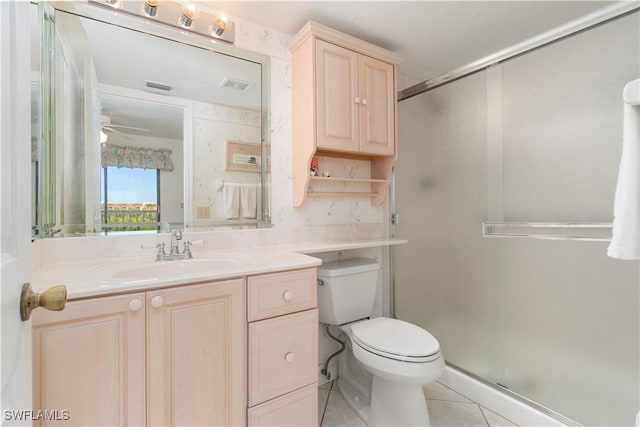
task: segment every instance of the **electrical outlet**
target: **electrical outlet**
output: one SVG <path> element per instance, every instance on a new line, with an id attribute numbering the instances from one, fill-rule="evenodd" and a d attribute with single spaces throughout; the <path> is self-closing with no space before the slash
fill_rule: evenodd
<path id="1" fill-rule="evenodd" d="M 210 209 L 208 206 L 205 206 L 201 207 L 197 207 L 197 218 L 200 219 L 206 219 L 210 217 Z"/>
<path id="2" fill-rule="evenodd" d="M 324 367 L 324 363 L 318 365 L 318 385 L 324 384 L 334 380 L 338 378 L 337 360 L 335 358 L 330 361 L 327 371 L 328 377 L 322 371 Z"/>

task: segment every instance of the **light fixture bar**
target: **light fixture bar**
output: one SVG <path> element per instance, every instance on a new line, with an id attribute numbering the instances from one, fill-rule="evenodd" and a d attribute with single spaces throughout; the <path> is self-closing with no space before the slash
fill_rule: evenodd
<path id="1" fill-rule="evenodd" d="M 156 22 L 174 27 L 181 30 L 205 36 L 211 39 L 233 44 L 235 40 L 235 24 L 222 13 L 217 14 L 202 10 L 196 10 L 195 3 L 190 5 L 183 2 L 164 0 L 146 0 L 142 1 L 128 0 L 88 0 L 88 3 L 117 12 L 125 13 L 143 18 L 151 22 Z"/>

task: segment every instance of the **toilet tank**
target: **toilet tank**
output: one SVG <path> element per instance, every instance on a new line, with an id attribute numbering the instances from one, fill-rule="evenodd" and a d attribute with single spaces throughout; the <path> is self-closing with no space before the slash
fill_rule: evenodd
<path id="1" fill-rule="evenodd" d="M 317 269 L 318 283 L 317 295 L 318 299 L 319 321 L 326 324 L 339 325 L 365 318 L 370 316 L 375 302 L 379 264 L 374 259 L 351 259 L 324 263 Z"/>

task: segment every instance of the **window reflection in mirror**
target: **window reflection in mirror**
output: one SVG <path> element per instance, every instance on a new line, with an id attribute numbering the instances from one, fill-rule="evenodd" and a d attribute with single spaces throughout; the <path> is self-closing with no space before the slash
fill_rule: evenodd
<path id="1" fill-rule="evenodd" d="M 229 47 L 224 48 L 225 54 L 212 51 L 206 40 L 187 44 L 104 22 L 100 11 L 91 9 L 92 19 L 60 10 L 55 10 L 55 30 L 51 85 L 53 102 L 49 114 L 54 124 L 51 145 L 44 143 L 45 157 L 52 158 L 55 172 L 44 177 L 45 183 L 55 183 L 54 196 L 42 200 L 43 205 L 55 205 L 54 224 L 46 234 L 60 236 L 83 234 L 162 230 L 164 224 L 169 223 L 171 228 L 206 228 L 212 226 L 256 226 L 266 221 L 266 164 L 267 153 L 263 150 L 265 113 L 263 80 L 267 59 Z M 234 197 L 231 187 L 243 189 L 244 208 L 230 214 L 224 203 Z M 148 188 L 151 177 L 155 177 L 154 192 Z M 34 211 L 34 228 L 38 231 L 37 215 Z M 42 172 L 35 162 L 34 174 Z"/>

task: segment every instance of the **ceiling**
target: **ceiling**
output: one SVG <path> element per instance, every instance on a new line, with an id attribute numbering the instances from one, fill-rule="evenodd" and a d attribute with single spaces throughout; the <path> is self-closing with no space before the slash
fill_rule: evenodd
<path id="1" fill-rule="evenodd" d="M 310 19 L 396 52 L 404 58 L 400 68 L 399 89 L 446 73 L 454 69 L 613 3 L 605 1 L 221 1 L 208 1 L 200 4 L 225 10 L 232 16 L 237 16 L 293 35 Z"/>

